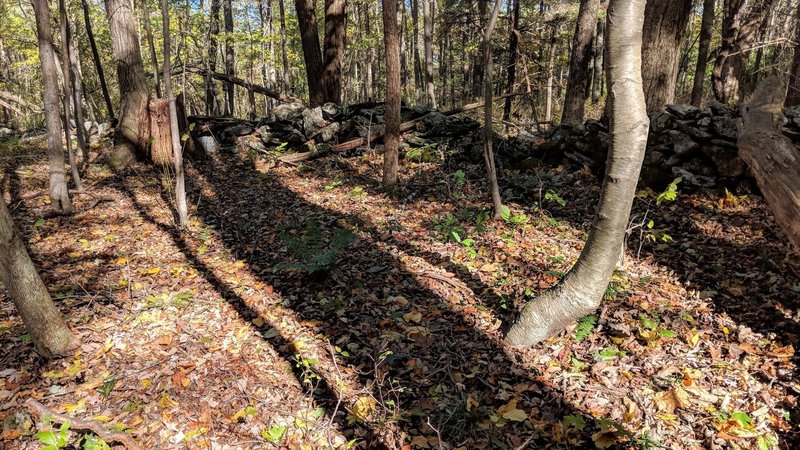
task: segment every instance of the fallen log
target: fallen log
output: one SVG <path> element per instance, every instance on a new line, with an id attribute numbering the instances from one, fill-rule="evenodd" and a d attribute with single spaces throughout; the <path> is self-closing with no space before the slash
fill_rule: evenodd
<path id="1" fill-rule="evenodd" d="M 772 76 L 765 79 L 757 86 L 752 102 L 743 108 L 742 115 L 744 126 L 738 140 L 738 154 L 749 166 L 779 226 L 793 245 L 796 252 L 800 252 L 800 194 L 800 150 L 781 132 L 782 118 L 782 108 L 786 91 L 786 82 L 778 76 Z"/>
<path id="2" fill-rule="evenodd" d="M 141 448 L 130 435 L 120 432 L 113 432 L 106 430 L 102 424 L 92 421 L 87 421 L 57 413 L 30 397 L 25 403 L 29 408 L 43 420 L 46 417 L 50 417 L 54 423 L 62 424 L 69 421 L 71 430 L 91 431 L 108 443 L 121 443 L 130 450 L 140 450 Z"/>
<path id="3" fill-rule="evenodd" d="M 294 164 L 328 155 L 332 153 L 342 153 L 367 145 L 369 145 L 383 138 L 384 133 L 378 133 L 365 137 L 357 138 L 332 146 L 328 149 L 316 152 L 305 152 L 297 153 L 278 158 L 278 160 L 285 163 Z M 482 101 L 469 104 L 441 113 L 442 115 L 450 116 L 480 108 L 485 104 Z M 432 113 L 429 113 L 420 117 L 400 124 L 400 134 L 413 129 L 418 122 L 422 121 Z M 493 101 L 501 100 L 511 96 L 522 95 L 517 93 L 514 93 L 496 97 Z"/>
<path id="4" fill-rule="evenodd" d="M 186 71 L 199 74 L 205 76 L 210 76 L 220 81 L 241 86 L 247 89 L 274 99 L 284 103 L 303 103 L 300 99 L 290 94 L 282 94 L 269 88 L 259 85 L 254 84 L 248 81 L 231 75 L 214 72 L 210 72 L 203 68 L 191 67 L 186 69 Z"/>

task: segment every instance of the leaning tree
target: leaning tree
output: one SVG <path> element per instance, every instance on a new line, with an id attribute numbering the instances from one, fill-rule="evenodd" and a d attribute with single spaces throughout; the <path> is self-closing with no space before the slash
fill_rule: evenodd
<path id="1" fill-rule="evenodd" d="M 646 146 L 649 125 L 643 88 L 641 51 L 645 0 L 610 0 L 607 17 L 607 66 L 612 140 L 598 208 L 585 246 L 578 260 L 562 282 L 525 306 L 516 322 L 505 337 L 512 345 L 532 345 L 561 330 L 571 322 L 590 313 L 599 306 L 616 264 L 622 247 Z"/>

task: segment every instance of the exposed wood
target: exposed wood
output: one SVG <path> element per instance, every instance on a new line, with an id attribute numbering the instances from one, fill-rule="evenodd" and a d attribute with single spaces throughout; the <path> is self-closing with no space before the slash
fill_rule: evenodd
<path id="1" fill-rule="evenodd" d="M 230 83 L 244 87 L 255 92 L 280 101 L 286 103 L 299 103 L 302 101 L 293 95 L 289 94 L 283 94 L 269 88 L 255 84 L 243 79 L 225 74 L 219 73 L 209 72 L 201 68 L 186 67 L 188 72 L 196 73 L 202 75 L 206 75 L 218 80 L 228 83 Z"/>
<path id="2" fill-rule="evenodd" d="M 48 417 L 54 422 L 58 424 L 69 422 L 71 430 L 86 431 L 91 431 L 108 443 L 121 443 L 129 450 L 138 450 L 142 449 L 131 436 L 125 433 L 108 431 L 105 426 L 98 422 L 84 420 L 58 413 L 49 408 L 32 398 L 30 398 L 24 403 L 28 408 L 42 419 Z"/>
<path id="3" fill-rule="evenodd" d="M 780 130 L 783 118 L 782 109 L 786 87 L 786 81 L 776 75 L 763 80 L 756 89 L 752 102 L 745 107 L 742 113 L 744 128 L 738 140 L 739 155 L 749 166 L 778 224 L 792 243 L 796 252 L 800 252 L 800 174 L 800 150 Z"/>

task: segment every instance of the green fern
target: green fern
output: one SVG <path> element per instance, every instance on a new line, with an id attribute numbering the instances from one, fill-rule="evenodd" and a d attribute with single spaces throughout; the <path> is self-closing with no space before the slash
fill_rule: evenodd
<path id="1" fill-rule="evenodd" d="M 282 233 L 280 237 L 289 252 L 301 262 L 293 263 L 282 263 L 275 266 L 274 271 L 289 270 L 296 270 L 311 274 L 316 272 L 330 269 L 340 252 L 355 242 L 356 236 L 350 229 L 336 229 L 330 241 L 326 242 L 324 234 L 318 223 L 313 220 L 309 220 L 304 229 L 299 235 Z"/>
<path id="2" fill-rule="evenodd" d="M 584 317 L 580 319 L 575 329 L 575 338 L 577 342 L 581 342 L 587 338 L 591 334 L 595 327 L 597 322 L 597 317 L 590 315 Z"/>

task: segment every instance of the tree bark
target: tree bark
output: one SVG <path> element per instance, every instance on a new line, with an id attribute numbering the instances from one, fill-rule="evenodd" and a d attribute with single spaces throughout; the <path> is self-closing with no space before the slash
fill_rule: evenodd
<path id="1" fill-rule="evenodd" d="M 398 151 L 400 135 L 400 111 L 401 107 L 400 78 L 400 46 L 397 19 L 397 0 L 382 0 L 383 10 L 384 42 L 386 57 L 386 108 L 384 130 L 384 143 L 385 149 L 384 154 L 383 183 L 384 187 L 390 188 L 397 184 L 398 178 Z"/>
<path id="2" fill-rule="evenodd" d="M 493 100 L 492 96 L 493 92 L 493 72 L 492 67 L 493 61 L 492 52 L 491 39 L 497 20 L 502 0 L 496 0 L 483 37 L 484 79 L 484 115 L 483 134 L 484 156 L 488 177 L 490 193 L 492 200 L 495 221 L 501 219 L 502 203 L 496 172 L 493 149 L 493 133 L 492 120 Z"/>
<path id="3" fill-rule="evenodd" d="M 561 330 L 571 322 L 591 312 L 599 306 L 619 256 L 622 247 L 646 145 L 649 125 L 641 77 L 641 51 L 645 4 L 645 0 L 611 0 L 607 14 L 607 63 L 612 141 L 597 212 L 584 248 L 576 264 L 558 285 L 526 305 L 506 337 L 507 342 L 516 345 L 532 345 Z"/>
<path id="4" fill-rule="evenodd" d="M 713 31 L 715 14 L 715 6 L 716 0 L 704 0 L 703 5 L 703 13 L 699 37 L 698 58 L 695 72 L 692 92 L 691 97 L 691 104 L 695 106 L 700 106 L 702 102 L 710 44 Z"/>
<path id="5" fill-rule="evenodd" d="M 592 103 L 596 105 L 599 101 L 602 94 L 602 89 L 604 69 L 604 40 L 605 20 L 598 20 L 597 22 L 594 46 L 594 65 L 592 89 Z"/>
<path id="6" fill-rule="evenodd" d="M 300 30 L 303 53 L 306 69 L 306 73 L 309 91 L 309 104 L 312 108 L 323 103 L 324 99 L 323 87 L 321 82 L 322 76 L 322 62 L 314 0 L 295 0 L 295 6 Z"/>
<path id="7" fill-rule="evenodd" d="M 163 29 L 164 49 L 163 77 L 165 93 L 169 103 L 169 114 L 171 141 L 173 153 L 174 165 L 176 179 L 175 184 L 176 208 L 179 220 L 179 225 L 184 228 L 188 222 L 188 211 L 185 188 L 185 178 L 182 153 L 178 123 L 178 117 L 174 92 L 172 87 L 171 74 L 170 47 L 169 13 L 167 0 L 161 0 L 162 25 Z"/>
<path id="8" fill-rule="evenodd" d="M 88 162 L 89 156 L 88 151 L 89 137 L 85 125 L 85 118 L 83 114 L 82 101 L 85 95 L 82 79 L 82 72 L 76 40 L 71 38 L 69 23 L 67 31 L 70 36 L 70 51 L 69 55 L 72 74 L 73 107 L 75 112 L 75 119 L 77 127 L 78 145 L 81 152 L 81 156 L 84 162 Z M 86 105 L 91 105 L 88 101 Z"/>
<path id="9" fill-rule="evenodd" d="M 59 101 L 57 71 L 50 22 L 50 12 L 47 0 L 32 0 L 35 14 L 40 62 L 42 71 L 43 89 L 43 101 L 47 134 L 47 150 L 49 161 L 49 195 L 52 207 L 55 211 L 68 213 L 73 211 L 73 206 L 70 199 L 66 179 L 64 160 L 64 149 L 62 145 L 63 130 L 59 110 Z"/>
<path id="10" fill-rule="evenodd" d="M 573 40 L 569 71 L 561 122 L 583 122 L 587 86 L 590 80 L 589 63 L 592 58 L 592 41 L 600 0 L 581 0 L 576 28 Z"/>
<path id="11" fill-rule="evenodd" d="M 712 88 L 716 99 L 723 103 L 739 101 L 740 85 L 745 74 L 746 64 L 746 52 L 750 50 L 757 33 L 764 24 L 775 0 L 755 0 L 747 11 L 748 0 L 724 0 L 722 30 L 722 39 L 719 52 L 715 60 L 712 75 Z"/>
<path id="12" fill-rule="evenodd" d="M 109 160 L 110 164 L 118 169 L 130 165 L 138 156 L 143 156 L 145 143 L 141 141 L 139 132 L 148 100 L 148 89 L 145 79 L 136 20 L 132 8 L 130 0 L 105 0 L 106 10 L 114 55 L 116 61 L 120 95 L 119 122 L 114 133 L 114 152 Z"/>
<path id="13" fill-rule="evenodd" d="M 669 1 L 649 1 L 646 6 L 642 48 L 642 73 L 646 103 L 648 111 L 662 111 L 667 104 L 674 103 L 681 49 L 693 5 L 693 0 L 671 0 Z"/>
<path id="14" fill-rule="evenodd" d="M 323 68 L 322 75 L 323 102 L 341 103 L 342 62 L 345 50 L 346 17 L 345 12 L 346 0 L 325 0 L 325 21 L 324 25 L 325 31 Z"/>
<path id="15" fill-rule="evenodd" d="M 109 120 L 114 123 L 115 117 L 112 103 L 105 77 L 103 68 L 95 40 L 89 12 L 89 8 L 87 0 L 81 0 L 86 30 L 92 54 L 93 60 L 98 76 L 99 81 L 106 106 Z"/>
<path id="16" fill-rule="evenodd" d="M 509 93 L 513 92 L 515 83 L 519 33 L 520 5 L 520 0 L 513 0 L 511 26 L 509 38 L 509 60 L 507 78 L 506 91 Z M 510 117 L 512 102 L 512 97 L 508 97 L 505 101 L 502 119 L 507 122 Z"/>
<path id="17" fill-rule="evenodd" d="M 780 131 L 783 123 L 782 109 L 786 85 L 785 81 L 775 75 L 763 80 L 756 89 L 752 102 L 743 109 L 742 115 L 744 127 L 738 141 L 739 155 L 749 166 L 779 226 L 792 244 L 796 252 L 800 253 L 800 167 L 800 150 Z"/>
<path id="18" fill-rule="evenodd" d="M 281 46 L 282 64 L 282 80 L 284 87 L 284 91 L 290 90 L 291 85 L 289 71 L 289 67 L 287 49 L 286 24 L 284 0 L 278 0 L 279 10 Z"/>
<path id="19" fill-rule="evenodd" d="M 432 42 L 433 28 L 433 0 L 422 0 L 423 30 L 424 66 L 425 97 L 426 101 L 426 105 L 436 109 L 437 106 L 433 76 L 433 46 Z"/>
<path id="20" fill-rule="evenodd" d="M 790 108 L 800 105 L 800 4 L 798 4 L 798 10 L 796 14 L 796 33 L 793 57 L 793 61 L 791 67 L 789 75 L 789 81 L 786 99 L 784 105 L 785 107 Z"/>
<path id="21" fill-rule="evenodd" d="M 61 37 L 61 43 L 63 82 L 63 106 L 64 128 L 66 147 L 73 183 L 78 191 L 82 191 L 83 187 L 72 147 L 71 130 L 71 105 L 73 92 L 72 91 L 72 78 L 70 62 L 71 58 L 70 53 L 70 37 L 65 0 L 59 0 L 58 4 L 59 8 L 59 17 Z M 83 127 L 76 120 L 76 127 Z"/>
<path id="22" fill-rule="evenodd" d="M 219 114 L 219 110 L 217 106 L 217 93 L 215 84 L 210 75 L 216 72 L 216 64 L 218 45 L 219 23 L 219 12 L 221 7 L 220 0 L 211 0 L 210 9 L 207 60 L 206 91 L 205 99 L 207 115 L 215 116 Z"/>
<path id="23" fill-rule="evenodd" d="M 553 89 L 555 64 L 557 49 L 556 43 L 557 27 L 553 26 L 551 30 L 551 35 L 549 47 L 549 56 L 547 68 L 546 93 L 545 106 L 545 116 L 544 120 L 546 123 L 550 123 L 552 119 L 553 93 Z"/>
<path id="24" fill-rule="evenodd" d="M 231 0 L 223 0 L 223 9 L 225 32 L 225 62 L 226 74 L 232 77 L 235 77 L 235 40 L 233 35 L 234 29 L 232 6 Z M 231 116 L 235 116 L 235 97 L 234 99 L 235 90 L 233 84 L 228 83 L 224 85 L 226 94 L 225 101 L 225 115 Z"/>
<path id="25" fill-rule="evenodd" d="M 18 232 L 6 207 L 4 199 L 0 195 L 0 276 L 6 287 L 10 297 L 23 321 L 37 352 L 47 358 L 66 355 L 77 346 L 77 340 L 65 322 L 61 313 L 53 302 L 25 248 Z M 37 19 L 39 8 L 48 6 L 46 0 L 34 0 L 37 11 Z"/>
<path id="26" fill-rule="evenodd" d="M 160 84 L 161 84 L 159 72 L 159 66 L 156 53 L 152 31 L 150 11 L 147 5 L 148 1 L 144 0 L 140 2 L 143 15 L 143 20 L 145 27 L 145 32 L 151 59 L 152 67 L 152 72 L 155 84 L 155 90 L 157 98 L 163 98 Z"/>

